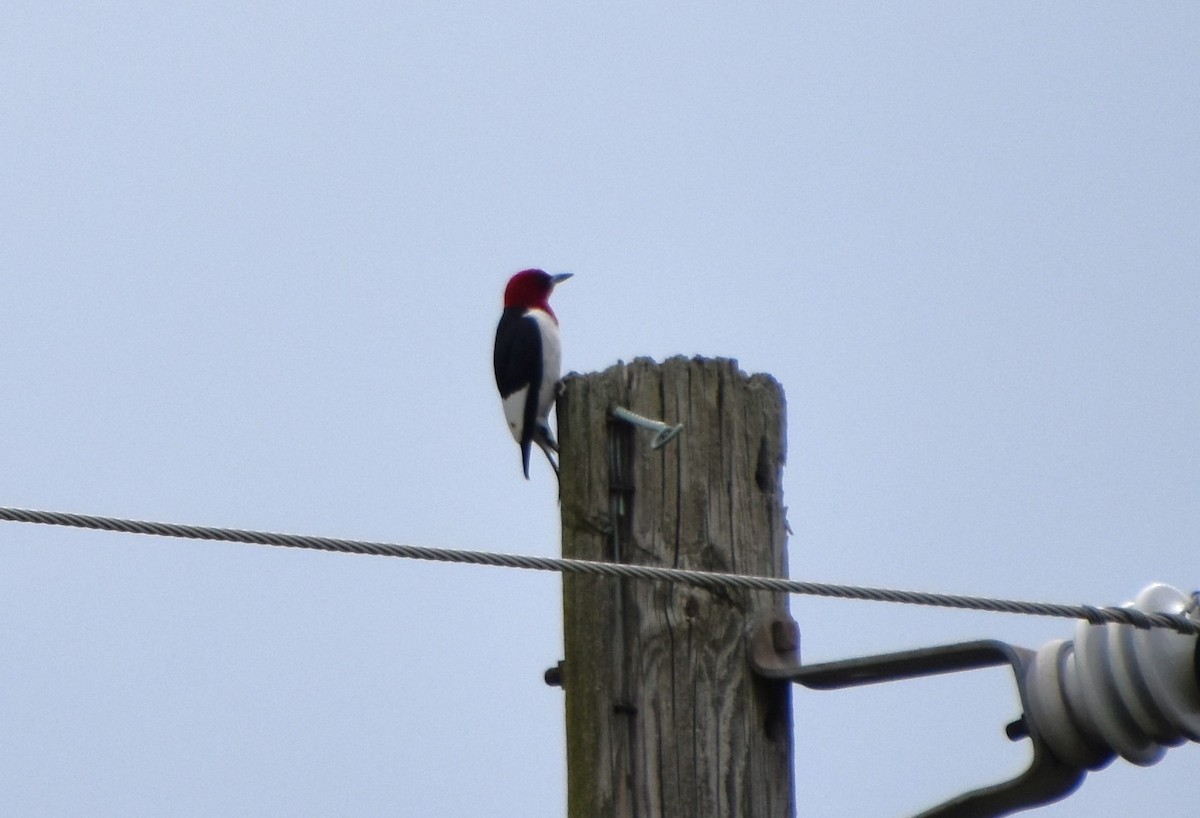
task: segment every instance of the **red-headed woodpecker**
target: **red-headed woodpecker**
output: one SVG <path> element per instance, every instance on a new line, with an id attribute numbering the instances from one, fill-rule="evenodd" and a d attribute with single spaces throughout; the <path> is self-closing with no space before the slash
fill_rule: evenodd
<path id="1" fill-rule="evenodd" d="M 528 480 L 531 444 L 536 443 L 546 455 L 557 475 L 558 468 L 551 453 L 559 450 L 548 425 L 549 412 L 556 398 L 556 389 L 561 373 L 561 351 L 558 322 L 547 301 L 556 285 L 570 277 L 570 273 L 551 275 L 537 268 L 518 272 L 509 280 L 504 295 L 504 309 L 497 328 L 493 359 L 496 382 L 509 428 L 521 448 L 524 475 Z"/>

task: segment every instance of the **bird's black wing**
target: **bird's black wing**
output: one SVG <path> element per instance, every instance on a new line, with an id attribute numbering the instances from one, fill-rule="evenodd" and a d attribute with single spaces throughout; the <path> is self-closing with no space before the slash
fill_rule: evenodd
<path id="1" fill-rule="evenodd" d="M 497 387 L 502 398 L 506 398 L 524 387 L 529 386 L 524 408 L 520 442 L 524 472 L 528 479 L 530 447 L 535 433 L 538 397 L 543 376 L 543 355 L 541 335 L 537 322 L 522 307 L 504 309 L 497 330 L 494 351 L 494 369 Z"/>

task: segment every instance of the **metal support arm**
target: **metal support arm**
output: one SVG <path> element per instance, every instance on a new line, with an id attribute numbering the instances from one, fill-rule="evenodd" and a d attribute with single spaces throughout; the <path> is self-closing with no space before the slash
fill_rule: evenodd
<path id="1" fill-rule="evenodd" d="M 1036 652 L 994 640 L 975 641 L 803 666 L 799 663 L 797 624 L 785 615 L 775 614 L 759 625 L 751 636 L 750 662 L 755 672 L 767 678 L 793 681 L 810 689 L 828 690 L 929 676 L 1008 664 L 1012 668 L 1025 714 L 1030 708 L 1025 680 Z M 917 818 L 989 818 L 1006 815 L 1059 800 L 1077 789 L 1087 771 L 1063 764 L 1053 754 L 1024 715 L 1005 729 L 1010 739 L 1030 738 L 1033 758 L 1029 768 L 1011 780 L 968 792 L 920 814 Z"/>

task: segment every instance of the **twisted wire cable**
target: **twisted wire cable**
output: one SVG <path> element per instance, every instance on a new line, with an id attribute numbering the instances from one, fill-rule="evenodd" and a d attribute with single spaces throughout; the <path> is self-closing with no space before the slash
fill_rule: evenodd
<path id="1" fill-rule="evenodd" d="M 679 583 L 707 589 L 737 589 L 1003 613 L 1081 619 L 1093 624 L 1114 623 L 1130 625 L 1140 629 L 1163 628 L 1190 635 L 1200 635 L 1200 622 L 1181 614 L 1149 613 L 1123 607 L 1058 604 L 823 583 L 789 579 L 630 564 L 418 546 L 347 539 L 144 521 L 91 515 L 0 507 L 0 520 L 154 536 L 296 548 L 442 562 Z"/>

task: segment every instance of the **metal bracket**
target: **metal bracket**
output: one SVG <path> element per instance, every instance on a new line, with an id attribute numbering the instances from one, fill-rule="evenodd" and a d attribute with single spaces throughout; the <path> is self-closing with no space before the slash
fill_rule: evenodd
<path id="1" fill-rule="evenodd" d="M 672 426 L 661 421 L 645 417 L 620 406 L 612 408 L 610 413 L 612 417 L 629 424 L 655 432 L 655 436 L 651 444 L 651 449 L 656 450 L 660 449 L 680 434 L 683 428 L 682 424 Z"/>
<path id="2" fill-rule="evenodd" d="M 811 689 L 828 690 L 943 674 L 1008 664 L 1013 669 L 1024 715 L 1005 729 L 1010 740 L 1030 738 L 1033 758 L 1027 770 L 1011 780 L 968 792 L 922 813 L 914 818 L 993 818 L 1051 803 L 1069 795 L 1079 786 L 1087 772 L 1065 764 L 1054 756 L 1027 716 L 1030 711 L 1027 689 L 1028 670 L 1037 653 L 996 640 L 981 640 L 810 665 L 800 664 L 798 630 L 795 621 L 785 614 L 775 612 L 762 621 L 750 635 L 750 663 L 755 672 L 766 678 L 792 681 Z"/>

